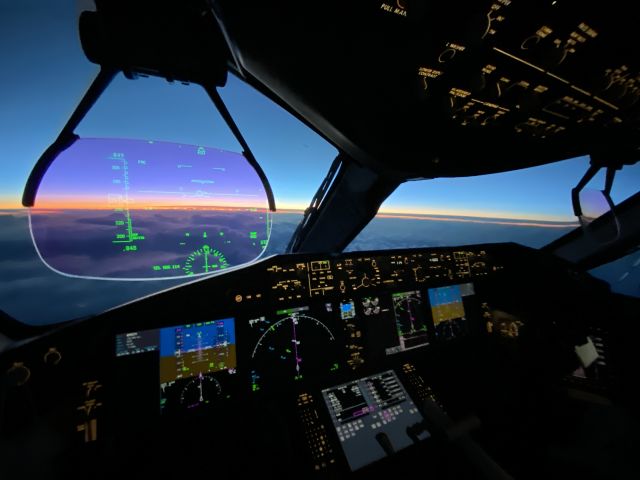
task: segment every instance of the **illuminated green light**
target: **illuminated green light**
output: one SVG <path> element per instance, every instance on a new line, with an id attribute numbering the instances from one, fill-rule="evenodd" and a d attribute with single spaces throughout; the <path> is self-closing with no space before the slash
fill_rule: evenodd
<path id="1" fill-rule="evenodd" d="M 249 232 L 249 238 L 253 239 L 257 239 L 257 232 L 253 231 L 251 232 Z"/>
<path id="2" fill-rule="evenodd" d="M 224 232 L 219 232 L 219 236 L 224 236 Z"/>
<path id="3" fill-rule="evenodd" d="M 168 264 L 166 265 L 155 265 L 151 268 L 155 271 L 164 270 L 178 270 L 182 267 L 178 264 Z"/>
<path id="4" fill-rule="evenodd" d="M 306 308 L 302 307 L 295 307 L 293 308 L 277 310 L 275 315 L 288 315 L 306 310 Z"/>
<path id="5" fill-rule="evenodd" d="M 207 232 L 203 232 L 203 238 L 207 238 Z"/>

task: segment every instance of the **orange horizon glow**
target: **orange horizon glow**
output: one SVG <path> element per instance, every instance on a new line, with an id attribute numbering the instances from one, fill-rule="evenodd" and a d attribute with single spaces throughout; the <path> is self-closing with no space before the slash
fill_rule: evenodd
<path id="1" fill-rule="evenodd" d="M 158 209 L 186 209 L 209 208 L 252 208 L 263 209 L 268 208 L 266 202 L 262 201 L 257 202 L 246 199 L 235 199 L 231 200 L 224 198 L 218 198 L 186 199 L 178 201 L 172 200 L 170 205 L 166 205 L 166 200 L 158 199 L 145 199 L 142 201 L 131 201 L 127 202 L 114 200 L 115 201 L 105 203 L 104 199 L 83 199 L 81 202 L 74 198 L 69 198 L 59 197 L 37 202 L 33 208 L 39 209 L 94 210 L 112 210 L 116 208 L 127 208 L 131 210 Z"/>
<path id="2" fill-rule="evenodd" d="M 7 210 L 19 209 L 23 209 L 24 208 L 19 200 L 11 199 L 4 198 L 0 197 L 0 209 Z"/>
<path id="3" fill-rule="evenodd" d="M 376 216 L 380 218 L 408 218 L 426 220 L 461 221 L 473 222 L 458 217 L 476 218 L 484 222 L 509 225 L 510 221 L 522 226 L 526 222 L 530 225 L 548 226 L 548 223 L 553 223 L 557 226 L 576 226 L 577 222 L 573 217 L 568 216 L 537 214 L 503 211 L 494 211 L 412 207 L 413 206 L 382 206 Z M 184 203 L 168 205 L 148 199 L 139 204 L 130 201 L 128 206 L 129 210 L 148 210 L 152 209 L 163 210 L 187 209 L 218 210 L 266 209 L 266 205 L 262 204 L 258 205 L 252 204 L 248 200 L 239 205 L 238 199 L 216 199 L 216 203 L 213 207 L 210 203 L 212 199 L 185 199 Z M 79 205 L 77 200 L 70 202 L 69 199 L 60 198 L 36 204 L 34 208 L 39 210 L 84 209 L 100 210 L 105 211 L 120 207 L 117 202 L 105 205 L 103 201 L 90 199 Z M 303 213 L 308 205 L 295 201 L 277 200 L 278 211 L 274 213 Z M 0 197 L 0 210 L 24 209 L 20 202 L 14 198 Z M 436 216 L 444 218 L 426 218 L 431 216 Z"/>
<path id="4" fill-rule="evenodd" d="M 211 205 L 203 206 L 199 205 L 179 206 L 153 205 L 140 205 L 135 207 L 130 206 L 126 209 L 129 211 L 170 211 L 174 210 L 187 211 L 248 211 L 246 210 L 256 211 L 263 210 L 267 212 L 268 208 L 264 206 L 241 206 Z M 49 203 L 43 206 L 36 206 L 28 209 L 38 213 L 49 212 L 72 211 L 87 210 L 104 212 L 108 211 L 112 212 L 121 207 L 110 207 L 102 205 L 93 206 L 89 204 L 80 206 L 68 206 L 63 204 Z"/>
<path id="5" fill-rule="evenodd" d="M 463 210 L 445 209 L 431 209 L 400 206 L 402 207 L 382 207 L 376 217 L 400 216 L 407 218 L 413 216 L 417 219 L 427 219 L 423 217 L 436 216 L 449 218 L 456 217 L 467 217 L 485 220 L 522 221 L 536 223 L 540 222 L 562 224 L 570 227 L 578 224 L 572 216 L 564 216 L 498 211 Z M 219 210 L 227 208 L 236 210 L 250 208 L 265 209 L 266 205 L 253 205 L 248 202 L 239 206 L 237 202 L 229 203 L 224 199 L 213 206 L 209 203 L 212 199 L 202 199 L 202 202 L 166 205 L 153 202 L 147 202 L 139 204 L 129 203 L 129 210 L 159 209 L 204 209 Z M 112 210 L 117 204 L 107 205 L 97 200 L 85 202 L 81 205 L 60 201 L 49 201 L 45 203 L 39 203 L 33 208 L 54 210 L 65 209 L 75 209 Z M 277 201 L 277 213 L 303 213 L 308 206 L 289 202 Z M 0 198 L 0 209 L 5 210 L 24 209 L 19 201 Z M 444 220 L 441 218 L 434 218 L 431 220 Z"/>
<path id="6" fill-rule="evenodd" d="M 408 219 L 426 221 L 440 221 L 466 223 L 491 224 L 513 226 L 550 228 L 559 228 L 575 227 L 579 224 L 575 221 L 559 220 L 552 218 L 531 218 L 527 215 L 503 217 L 499 216 L 499 212 L 449 211 L 419 211 L 414 210 L 408 211 L 391 211 L 384 209 L 377 214 L 375 218 L 389 218 Z M 129 207 L 130 211 L 143 210 L 158 210 L 162 211 L 179 210 L 208 211 L 245 211 L 249 209 L 265 209 L 264 206 L 257 207 L 253 206 L 197 205 L 168 206 L 164 205 L 138 205 Z M 59 204 L 48 201 L 46 206 L 34 207 L 34 211 L 40 213 L 54 213 L 63 210 L 91 210 L 106 211 L 113 210 L 113 207 L 106 206 L 102 203 L 89 202 L 80 206 L 76 204 L 70 208 L 65 204 Z M 293 205 L 287 203 L 287 208 L 280 208 L 271 214 L 285 214 L 289 213 L 302 214 L 306 208 L 297 208 Z M 27 210 L 17 202 L 5 203 L 0 201 L 0 210 Z"/>
<path id="7" fill-rule="evenodd" d="M 467 217 L 484 218 L 506 220 L 523 220 L 537 222 L 550 222 L 573 223 L 577 222 L 572 215 L 550 215 L 540 213 L 536 214 L 520 212 L 504 211 L 495 211 L 464 209 L 428 208 L 420 207 L 398 206 L 382 206 L 377 215 L 385 214 L 394 215 L 417 215 L 424 216 L 435 215 L 449 217 Z"/>
<path id="8" fill-rule="evenodd" d="M 467 216 L 435 216 L 411 214 L 404 214 L 398 213 L 392 214 L 382 213 L 378 213 L 375 218 L 389 218 L 410 219 L 428 221 L 440 221 L 466 223 L 491 224 L 501 225 L 533 227 L 556 228 L 576 227 L 580 224 L 567 222 L 561 223 L 541 223 L 523 219 L 498 219 L 482 217 L 468 218 L 462 218 Z"/>

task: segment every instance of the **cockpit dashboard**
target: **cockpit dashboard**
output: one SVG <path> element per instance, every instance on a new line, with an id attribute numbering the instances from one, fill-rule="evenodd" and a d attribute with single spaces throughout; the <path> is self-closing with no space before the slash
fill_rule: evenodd
<path id="1" fill-rule="evenodd" d="M 335 254 L 304 254 L 273 256 L 244 268 L 200 280 L 115 308 L 87 321 L 71 323 L 4 353 L 1 359 L 11 385 L 4 399 L 2 446 L 17 450 L 15 471 L 43 468 L 61 475 L 68 469 L 99 465 L 104 475 L 116 468 L 105 459 L 116 458 L 132 472 L 144 472 L 152 458 L 170 458 L 167 472 L 201 471 L 198 462 L 210 462 L 216 471 L 259 473 L 288 478 L 297 474 L 331 477 L 366 476 L 371 469 L 397 471 L 399 461 L 410 471 L 429 451 L 432 433 L 424 424 L 421 405 L 429 399 L 453 417 L 482 412 L 490 423 L 496 403 L 506 375 L 521 384 L 528 364 L 515 353 L 518 341 L 528 350 L 537 341 L 537 355 L 546 356 L 559 378 L 575 367 L 558 346 L 572 340 L 571 317 L 562 326 L 555 323 L 557 315 L 583 315 L 585 311 L 561 300 L 569 294 L 606 295 L 604 285 L 585 274 L 578 274 L 558 259 L 512 243 L 490 245 Z M 25 450 L 35 418 L 45 419 L 47 444 Z M 241 465 L 229 459 L 239 454 L 248 460 Z M 29 454 L 39 457 L 38 463 L 24 462 Z M 534 306 L 519 303 L 526 297 Z M 548 309 L 546 319 L 538 314 Z"/>

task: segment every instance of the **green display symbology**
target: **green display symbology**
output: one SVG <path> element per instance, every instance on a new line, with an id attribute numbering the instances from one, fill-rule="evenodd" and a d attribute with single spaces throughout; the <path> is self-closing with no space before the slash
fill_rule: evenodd
<path id="1" fill-rule="evenodd" d="M 225 152 L 209 150 L 203 147 L 163 144 L 152 142 L 131 142 L 123 140 L 112 148 L 105 149 L 99 158 L 105 162 L 103 182 L 96 191 L 106 201 L 107 211 L 100 219 L 101 228 L 107 233 L 108 253 L 119 260 L 128 260 L 110 263 L 108 276 L 142 279 L 179 277 L 210 274 L 256 258 L 266 249 L 270 230 L 270 214 L 252 206 L 242 207 L 243 196 L 255 202 L 264 192 L 253 193 L 254 186 L 236 173 L 237 165 L 232 169 L 220 164 L 220 159 L 227 161 Z M 236 182 L 237 187 L 231 195 L 225 192 Z M 82 222 L 90 223 L 97 221 L 88 215 Z M 239 197 L 237 206 L 234 199 L 229 197 Z M 228 153 L 235 160 L 237 154 Z"/>
<path id="2" fill-rule="evenodd" d="M 124 216 L 124 220 L 114 220 L 115 227 L 124 227 L 124 233 L 116 233 L 115 238 L 112 242 L 115 244 L 131 244 L 136 241 L 140 241 L 146 238 L 133 230 L 131 214 L 129 206 L 129 192 L 130 188 L 129 171 L 129 165 L 124 153 L 114 151 L 109 159 L 120 164 L 112 164 L 112 170 L 122 174 L 122 178 L 113 178 L 111 182 L 115 185 L 121 185 L 123 190 L 123 194 L 117 194 L 110 196 L 110 200 L 115 203 L 114 213 L 121 214 Z M 137 251 L 137 246 L 129 245 L 124 245 L 123 252 Z"/>
<path id="3" fill-rule="evenodd" d="M 219 251 L 210 247 L 209 245 L 204 245 L 204 246 L 190 254 L 185 262 L 183 269 L 187 275 L 193 275 L 218 271 L 230 267 L 224 255 Z"/>

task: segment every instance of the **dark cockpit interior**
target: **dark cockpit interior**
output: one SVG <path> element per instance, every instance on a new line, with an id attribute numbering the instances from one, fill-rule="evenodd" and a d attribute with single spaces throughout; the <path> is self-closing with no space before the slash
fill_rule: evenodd
<path id="1" fill-rule="evenodd" d="M 79 15 L 80 40 L 88 60 L 100 66 L 100 74 L 51 148 L 37 161 L 22 198 L 26 207 L 38 206 L 37 190 L 59 154 L 79 140 L 72 131 L 117 71 L 129 77 L 152 76 L 202 85 L 233 131 L 236 127 L 216 92 L 231 73 L 303 121 L 340 152 L 289 244 L 287 252 L 207 275 L 84 319 L 46 327 L 17 327 L 11 319 L 0 318 L 0 331 L 13 341 L 0 354 L 0 472 L 3 478 L 131 477 L 147 475 L 288 478 L 375 478 L 388 475 L 451 479 L 632 478 L 638 475 L 637 355 L 639 299 L 616 293 L 587 270 L 635 251 L 640 243 L 640 196 L 635 194 L 605 214 L 540 249 L 507 243 L 386 250 L 349 252 L 344 249 L 373 218 L 383 202 L 401 183 L 419 178 L 462 177 L 521 169 L 587 154 L 593 169 L 607 169 L 607 181 L 640 158 L 640 71 L 633 32 L 638 19 L 624 2 L 593 4 L 568 0 L 525 2 L 517 0 L 462 1 L 254 2 L 243 0 L 95 0 L 96 8 Z M 240 135 L 244 155 L 261 178 L 265 175 Z M 205 250 L 204 261 L 224 261 Z M 271 190 L 265 187 L 270 210 L 274 208 Z"/>

